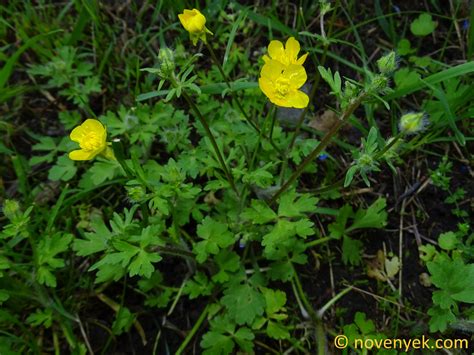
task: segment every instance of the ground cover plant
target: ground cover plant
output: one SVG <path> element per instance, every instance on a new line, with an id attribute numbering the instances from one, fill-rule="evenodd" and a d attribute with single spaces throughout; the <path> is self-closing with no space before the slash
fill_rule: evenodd
<path id="1" fill-rule="evenodd" d="M 0 206 L 0 354 L 195 354 L 359 354 L 435 353 L 470 353 L 474 328 L 474 284 L 472 130 L 474 87 L 474 6 L 466 0 L 387 1 L 367 0 L 245 2 L 225 0 L 191 1 L 122 1 L 74 0 L 62 2 L 12 1 L 0 5 Z M 411 346 L 394 349 L 372 346 L 376 340 L 422 338 L 429 340 L 424 350 Z M 370 340 L 368 348 L 356 347 L 356 340 Z M 436 339 L 459 341 L 438 346 Z"/>

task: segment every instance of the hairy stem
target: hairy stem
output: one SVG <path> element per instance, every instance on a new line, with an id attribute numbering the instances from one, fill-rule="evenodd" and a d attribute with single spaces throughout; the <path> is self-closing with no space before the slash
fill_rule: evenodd
<path id="1" fill-rule="evenodd" d="M 270 200 L 270 204 L 273 204 L 293 183 L 303 172 L 306 167 L 327 147 L 333 137 L 353 113 L 360 105 L 367 93 L 362 92 L 346 109 L 339 119 L 337 123 L 327 132 L 320 142 L 316 147 L 305 159 L 296 169 L 296 170 L 279 190 L 275 194 Z"/>
<path id="2" fill-rule="evenodd" d="M 218 146 L 214 136 L 211 131 L 209 125 L 197 106 L 193 101 L 189 95 L 183 90 L 182 95 L 187 102 L 190 107 L 194 112 L 205 130 L 206 134 L 210 140 L 220 165 L 229 183 L 236 194 L 239 198 L 239 193 L 235 184 L 233 177 L 228 168 Z M 175 88 L 179 86 L 175 77 L 171 76 L 170 81 Z"/>

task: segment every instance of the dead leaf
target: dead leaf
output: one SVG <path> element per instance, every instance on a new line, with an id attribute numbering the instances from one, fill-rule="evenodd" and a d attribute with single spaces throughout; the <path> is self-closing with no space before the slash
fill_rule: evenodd
<path id="1" fill-rule="evenodd" d="M 320 131 L 324 132 L 328 132 L 338 121 L 339 119 L 336 113 L 330 110 L 325 110 L 322 115 L 314 117 L 308 124 L 308 126 Z"/>

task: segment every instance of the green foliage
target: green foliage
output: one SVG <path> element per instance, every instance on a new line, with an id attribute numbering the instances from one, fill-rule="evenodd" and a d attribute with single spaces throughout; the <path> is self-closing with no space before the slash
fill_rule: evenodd
<path id="1" fill-rule="evenodd" d="M 232 234 L 228 229 L 227 225 L 213 220 L 211 217 L 206 217 L 200 225 L 198 226 L 197 231 L 198 236 L 204 240 L 195 244 L 194 249 L 196 253 L 196 260 L 201 263 L 205 261 L 210 254 L 218 254 L 219 250 L 234 244 L 235 240 Z"/>
<path id="2" fill-rule="evenodd" d="M 428 35 L 432 33 L 436 28 L 438 24 L 437 22 L 432 20 L 432 16 L 430 14 L 424 13 L 420 15 L 419 16 L 419 17 L 411 23 L 410 28 L 411 31 L 414 35 L 423 37 Z"/>
<path id="3" fill-rule="evenodd" d="M 360 207 L 355 213 L 350 205 L 346 205 L 339 210 L 339 213 L 335 221 L 328 227 L 331 237 L 339 239 L 342 238 L 343 243 L 342 248 L 342 259 L 345 264 L 359 265 L 361 261 L 361 256 L 363 243 L 350 237 L 350 234 L 360 229 L 375 228 L 383 228 L 387 222 L 386 201 L 384 198 L 379 198 L 366 209 Z"/>
<path id="4" fill-rule="evenodd" d="M 300 2 L 296 17 L 290 3 L 245 6 L 237 1 L 210 1 L 200 10 L 206 16 L 207 42 L 192 47 L 177 15 L 184 9 L 184 2 L 148 2 L 121 7 L 90 0 L 58 4 L 11 1 L 0 7 L 0 103 L 0 205 L 0 354 L 85 353 L 137 352 L 227 354 L 336 352 L 327 335 L 344 333 L 350 340 L 348 352 L 359 352 L 352 346 L 354 338 L 378 340 L 414 336 L 429 328 L 433 333 L 472 329 L 474 294 L 474 238 L 469 223 L 471 118 L 474 114 L 472 29 L 464 29 L 465 10 L 462 4 L 431 1 L 429 12 L 421 4 L 401 13 L 377 0 L 374 8 L 355 6 L 353 2 Z M 310 96 L 307 108 L 273 107 L 259 88 L 260 72 L 271 40 L 286 42 L 291 35 L 299 41 L 300 53 L 290 63 L 308 53 L 304 66 L 307 78 L 301 89 Z M 72 161 L 67 154 L 78 147 L 68 135 L 88 118 L 100 121 L 108 135 L 99 137 L 83 132 L 82 150 L 104 144 L 116 156 L 101 154 L 90 161 Z M 414 303 L 409 270 L 417 257 L 413 234 L 424 243 L 418 249 L 424 291 Z M 355 293 L 364 297 L 369 292 L 378 296 L 365 298 L 376 311 L 373 319 L 354 311 Z M 393 276 L 403 260 L 403 278 L 369 282 L 370 271 L 378 268 L 382 254 L 382 272 Z M 409 136 L 400 121 L 415 116 L 424 128 Z M 283 95 L 294 77 L 275 82 L 276 95 Z M 435 207 L 429 199 L 434 190 L 439 195 Z M 446 222 L 435 218 L 447 208 Z M 382 40 L 368 45 L 368 36 Z M 432 305 L 422 296 L 431 292 Z M 296 54 L 290 43 L 285 53 Z M 402 250 L 398 245 L 403 226 Z"/>
<path id="5" fill-rule="evenodd" d="M 225 290 L 224 295 L 221 300 L 221 303 L 227 308 L 227 312 L 232 319 L 239 325 L 252 324 L 256 317 L 263 315 L 265 304 L 265 298 L 254 286 L 248 283 L 233 283 L 230 287 Z"/>
<path id="6" fill-rule="evenodd" d="M 94 65 L 89 62 L 81 60 L 85 55 L 78 55 L 76 48 L 66 46 L 58 49 L 56 56 L 52 57 L 50 61 L 43 65 L 34 65 L 28 70 L 30 74 L 48 78 L 47 84 L 51 87 L 58 88 L 63 88 L 58 92 L 78 106 L 83 106 L 88 104 L 90 95 L 94 93 L 99 93 L 101 89 L 99 77 L 93 74 Z"/>
<path id="7" fill-rule="evenodd" d="M 435 286 L 440 289 L 433 293 L 433 307 L 427 312 L 431 316 L 430 325 L 430 332 L 440 331 L 444 332 L 449 324 L 456 320 L 455 313 L 458 313 L 458 303 L 474 303 L 474 264 L 465 265 L 462 259 L 456 258 L 452 259 L 446 256 L 440 255 L 433 261 L 426 263 L 431 276 L 431 280 Z"/>
<path id="8" fill-rule="evenodd" d="M 210 321 L 211 331 L 205 334 L 204 335 L 200 344 L 205 350 L 204 350 L 203 354 L 214 355 L 220 354 L 224 355 L 232 353 L 236 344 L 243 350 L 247 352 L 251 352 L 253 348 L 253 343 L 252 341 L 255 337 L 251 330 L 246 327 L 237 328 L 235 324 L 228 317 L 219 317 L 219 316 Z"/>

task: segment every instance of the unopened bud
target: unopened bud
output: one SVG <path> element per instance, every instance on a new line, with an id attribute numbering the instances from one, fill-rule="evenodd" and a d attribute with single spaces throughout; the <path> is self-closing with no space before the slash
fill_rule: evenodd
<path id="1" fill-rule="evenodd" d="M 382 57 L 377 61 L 377 65 L 379 70 L 382 74 L 390 74 L 394 72 L 397 69 L 398 65 L 398 59 L 396 53 L 393 51 Z"/>
<path id="2" fill-rule="evenodd" d="M 406 134 L 415 134 L 425 129 L 428 124 L 428 119 L 426 113 L 422 112 L 416 113 L 412 112 L 403 115 L 400 119 L 399 127 L 400 131 Z"/>
<path id="3" fill-rule="evenodd" d="M 127 193 L 129 198 L 131 202 L 138 203 L 143 202 L 146 196 L 146 192 L 144 188 L 140 185 L 136 185 L 134 186 L 126 186 Z"/>
<path id="4" fill-rule="evenodd" d="M 389 80 L 385 75 L 382 74 L 374 76 L 370 84 L 369 91 L 370 92 L 374 92 L 376 93 L 383 92 L 388 89 L 389 81 Z"/>
<path id="5" fill-rule="evenodd" d="M 160 74 L 164 77 L 168 77 L 175 69 L 174 52 L 170 49 L 167 47 L 163 47 L 159 52 L 158 57 L 160 68 Z"/>
<path id="6" fill-rule="evenodd" d="M 15 200 L 11 200 L 7 199 L 4 201 L 3 210 L 3 214 L 11 221 L 15 219 L 20 213 L 20 207 L 19 203 Z"/>

